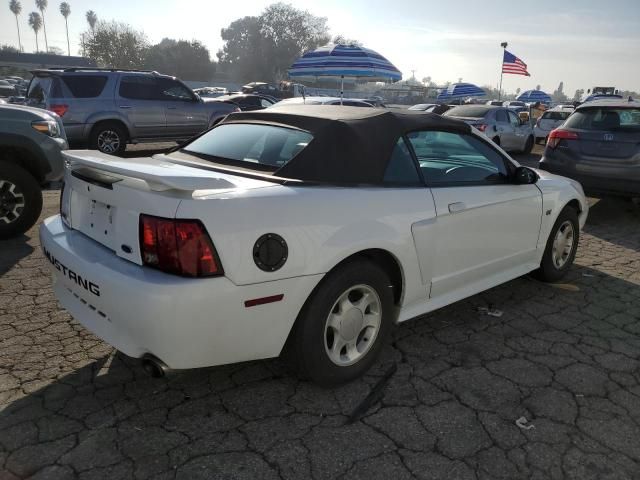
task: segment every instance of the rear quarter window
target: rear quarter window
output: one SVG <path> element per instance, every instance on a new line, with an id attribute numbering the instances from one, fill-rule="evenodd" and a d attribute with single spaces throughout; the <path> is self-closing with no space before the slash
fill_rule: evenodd
<path id="1" fill-rule="evenodd" d="M 43 77 L 34 76 L 29 85 L 27 94 L 27 98 L 30 104 L 37 103 L 44 103 L 49 98 L 60 98 L 64 96 L 60 87 L 60 79 L 54 76 L 41 76 Z"/>
<path id="2" fill-rule="evenodd" d="M 107 81 L 107 76 L 87 75 L 67 75 L 62 77 L 62 80 L 66 86 L 75 98 L 92 98 L 97 97 L 102 93 Z"/>
<path id="3" fill-rule="evenodd" d="M 199 137 L 185 147 L 183 151 L 207 157 L 213 157 L 212 161 L 222 160 L 245 168 L 267 171 L 274 171 L 282 167 L 298 154 L 312 141 L 313 137 L 310 133 L 299 130 L 271 125 L 255 124 L 232 124 L 220 125 Z"/>

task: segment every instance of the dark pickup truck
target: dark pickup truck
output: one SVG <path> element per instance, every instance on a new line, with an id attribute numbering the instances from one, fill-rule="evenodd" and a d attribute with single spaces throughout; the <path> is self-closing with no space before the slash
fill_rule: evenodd
<path id="1" fill-rule="evenodd" d="M 59 180 L 63 175 L 64 164 L 61 152 L 68 147 L 62 122 L 56 114 L 37 108 L 6 104 L 0 104 L 0 240 L 24 233 L 35 224 L 42 210 L 42 186 L 52 181 Z"/>

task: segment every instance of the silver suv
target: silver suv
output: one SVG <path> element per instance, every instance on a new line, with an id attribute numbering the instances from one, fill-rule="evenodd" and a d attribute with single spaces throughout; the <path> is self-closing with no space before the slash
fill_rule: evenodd
<path id="1" fill-rule="evenodd" d="M 62 118 L 67 137 L 71 145 L 83 145 L 111 154 L 124 152 L 127 143 L 163 141 L 183 141 L 211 127 L 227 115 L 238 110 L 236 106 L 201 98 L 182 82 L 174 77 L 159 74 L 154 72 L 107 69 L 58 69 L 35 70 L 27 91 L 27 104 L 55 112 Z"/>
<path id="2" fill-rule="evenodd" d="M 506 151 L 530 153 L 534 144 L 534 135 L 531 123 L 525 120 L 521 120 L 515 112 L 505 107 L 486 105 L 463 105 L 452 108 L 443 114 L 447 117 L 452 117 L 464 121 L 482 132 L 495 143 L 499 145 Z"/>

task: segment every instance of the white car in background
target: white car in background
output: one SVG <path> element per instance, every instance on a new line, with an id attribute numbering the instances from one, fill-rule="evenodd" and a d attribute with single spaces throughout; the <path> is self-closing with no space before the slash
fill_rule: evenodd
<path id="1" fill-rule="evenodd" d="M 564 107 L 555 107 L 543 113 L 534 126 L 535 140 L 537 144 L 541 140 L 545 141 L 551 131 L 557 128 L 564 123 L 567 118 L 576 110 L 572 107 L 562 106 Z"/>
<path id="2" fill-rule="evenodd" d="M 342 384 L 365 373 L 382 349 L 392 326 L 531 272 L 547 282 L 561 279 L 572 265 L 589 206 L 578 182 L 522 166 L 464 122 L 418 112 L 348 107 L 287 105 L 229 115 L 222 123 L 169 154 L 126 160 L 93 151 L 69 151 L 60 214 L 44 220 L 40 230 L 42 248 L 53 269 L 55 294 L 63 306 L 84 326 L 127 355 L 144 359 L 146 369 L 159 374 L 167 367 L 180 369 L 218 365 L 278 356 L 282 353 L 301 374 L 322 385 Z"/>

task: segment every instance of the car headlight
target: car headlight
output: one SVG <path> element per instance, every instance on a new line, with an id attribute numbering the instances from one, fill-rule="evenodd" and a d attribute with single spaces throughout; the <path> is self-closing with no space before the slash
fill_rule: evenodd
<path id="1" fill-rule="evenodd" d="M 57 122 L 53 120 L 43 120 L 41 121 L 36 121 L 32 122 L 32 128 L 38 131 L 51 137 L 60 137 L 60 129 Z"/>

